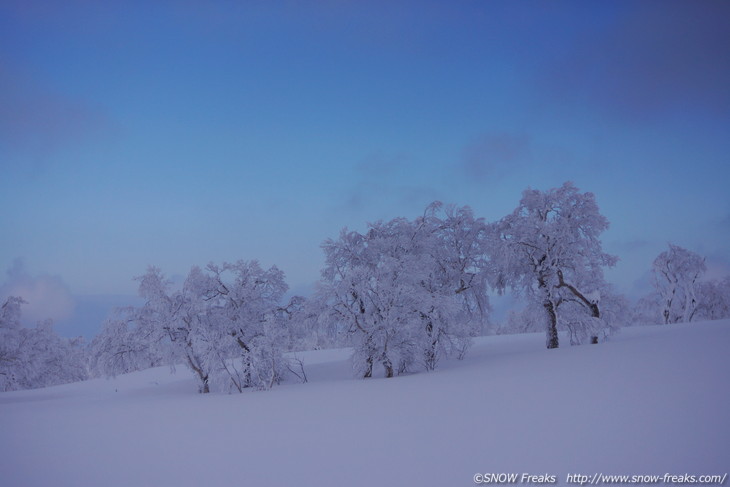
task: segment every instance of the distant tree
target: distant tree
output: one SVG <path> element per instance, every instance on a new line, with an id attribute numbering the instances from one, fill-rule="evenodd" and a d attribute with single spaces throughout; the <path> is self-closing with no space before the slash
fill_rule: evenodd
<path id="1" fill-rule="evenodd" d="M 439 202 L 435 202 L 427 209 L 422 220 L 431 229 L 434 246 L 433 256 L 437 264 L 435 276 L 441 288 L 448 294 L 454 292 L 460 304 L 458 321 L 467 324 L 469 329 L 468 334 L 485 331 L 488 325 L 491 308 L 488 298 L 489 279 L 493 271 L 493 267 L 489 259 L 489 241 L 490 235 L 487 224 L 480 218 L 476 218 L 468 206 L 460 207 L 452 205 L 444 207 Z"/>
<path id="2" fill-rule="evenodd" d="M 525 306 L 519 309 L 511 309 L 508 313 L 505 323 L 499 328 L 498 333 L 501 334 L 530 333 L 544 331 L 545 329 L 544 309 L 537 303 L 533 300 L 529 300 Z"/>
<path id="3" fill-rule="evenodd" d="M 450 207 L 440 217 L 441 203 L 434 203 L 428 207 L 423 216 L 412 221 L 402 218 L 370 224 L 364 234 L 343 229 L 338 240 L 328 240 L 323 244 L 326 260 L 321 286 L 317 298 L 328 319 L 325 324 L 333 331 L 344 329 L 351 337 L 354 348 L 353 364 L 357 375 L 371 378 L 374 364 L 382 364 L 386 378 L 404 372 L 417 365 L 433 370 L 442 357 L 450 355 L 463 356 L 469 346 L 472 336 L 478 333 L 488 316 L 489 308 L 486 292 L 486 278 L 483 245 L 486 227 L 482 221 L 474 218 L 469 209 Z"/>
<path id="4" fill-rule="evenodd" d="M 586 308 L 576 299 L 566 299 L 558 302 L 559 327 L 567 331 L 571 345 L 580 345 L 589 341 L 593 343 L 606 340 L 620 328 L 628 324 L 630 317 L 630 305 L 624 296 L 615 292 L 611 285 L 604 283 L 599 290 L 593 292 L 593 298 L 599 308 L 599 314 L 591 314 L 587 317 Z"/>
<path id="5" fill-rule="evenodd" d="M 138 279 L 140 296 L 146 300 L 143 306 L 124 310 L 121 319 L 107 325 L 103 338 L 95 346 L 97 367 L 111 374 L 139 367 L 144 364 L 160 362 L 172 365 L 183 363 L 194 373 L 202 393 L 210 392 L 212 384 L 220 390 L 242 390 L 250 387 L 266 389 L 279 382 L 289 367 L 283 355 L 289 343 L 287 316 L 287 307 L 281 308 L 280 303 L 287 289 L 282 272 L 275 267 L 264 271 L 256 261 L 240 261 L 234 264 L 209 265 L 204 269 L 193 267 L 180 290 L 174 290 L 159 269 L 152 267 Z"/>
<path id="6" fill-rule="evenodd" d="M 681 247 L 669 243 L 669 250 L 663 252 L 655 259 L 652 269 L 654 287 L 659 299 L 660 311 L 663 323 L 691 322 L 697 310 L 698 302 L 697 296 L 698 282 L 706 270 L 704 258 L 697 254 Z"/>
<path id="7" fill-rule="evenodd" d="M 557 348 L 559 344 L 558 329 L 563 326 L 571 330 L 571 341 L 582 342 L 585 338 L 598 339 L 608 324 L 601 313 L 601 300 L 605 287 L 603 267 L 615 265 L 616 257 L 603 252 L 599 235 L 608 228 L 608 220 L 600 213 L 593 193 L 582 193 L 569 181 L 562 186 L 545 192 L 529 189 L 525 191 L 517 208 L 493 226 L 495 237 L 492 249 L 494 263 L 499 270 L 496 282 L 497 289 L 502 290 L 508 287 L 525 294 L 532 302 L 542 308 L 547 338 L 547 348 Z"/>
<path id="8" fill-rule="evenodd" d="M 346 347 L 350 345 L 350 336 L 344 323 L 335 319 L 331 319 L 327 294 L 319 287 L 314 294 L 306 299 L 300 298 L 290 317 L 290 321 L 292 325 L 292 350 L 314 350 L 332 348 Z"/>
<path id="9" fill-rule="evenodd" d="M 721 280 L 716 280 L 701 282 L 698 285 L 698 293 L 697 291 L 698 303 L 695 316 L 702 319 L 711 320 L 730 318 L 730 275 Z"/>
<path id="10" fill-rule="evenodd" d="M 130 308 L 124 308 L 116 312 L 117 316 L 106 321 L 101 330 L 90 343 L 89 350 L 90 371 L 96 376 L 114 377 L 118 375 L 162 365 L 164 361 L 162 351 L 157 347 L 158 343 L 152 339 L 151 331 L 142 327 L 134 326 L 134 310 Z"/>
<path id="11" fill-rule="evenodd" d="M 21 324 L 21 305 L 26 302 L 21 298 L 10 296 L 0 308 L 0 390 L 30 389 L 84 380 L 88 377 L 83 340 L 81 338 L 67 339 L 58 336 L 53 329 L 50 321 L 41 322 L 35 328 L 24 328 Z"/>
<path id="12" fill-rule="evenodd" d="M 632 322 L 640 324 L 661 324 L 664 322 L 660 312 L 660 299 L 657 293 L 653 292 L 640 298 L 633 307 L 632 314 Z"/>
<path id="13" fill-rule="evenodd" d="M 406 220 L 398 219 L 385 224 L 379 223 L 370 226 L 370 230 L 365 234 L 343 230 L 338 241 L 327 240 L 323 246 L 326 257 L 326 266 L 323 272 L 324 283 L 319 291 L 327 296 L 321 300 L 327 303 L 331 319 L 336 322 L 344 323 L 353 341 L 354 350 L 353 365 L 357 374 L 363 377 L 371 377 L 375 363 L 382 365 L 386 377 L 392 377 L 397 370 L 404 370 L 414 362 L 417 347 L 415 331 L 422 319 L 418 312 L 423 300 L 430 298 L 418 281 L 425 276 L 427 264 L 413 247 L 418 241 L 411 238 L 413 229 Z"/>
<path id="14" fill-rule="evenodd" d="M 0 388 L 5 391 L 23 388 L 27 374 L 23 348 L 22 326 L 20 321 L 21 313 L 21 306 L 24 302 L 22 298 L 10 296 L 0 307 Z"/>

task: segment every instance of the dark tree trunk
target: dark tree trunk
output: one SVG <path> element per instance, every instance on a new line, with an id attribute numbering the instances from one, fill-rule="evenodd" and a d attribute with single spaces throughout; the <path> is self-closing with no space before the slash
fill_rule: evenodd
<path id="1" fill-rule="evenodd" d="M 196 374 L 201 382 L 201 386 L 199 388 L 199 393 L 210 393 L 209 384 L 209 379 L 208 374 L 203 372 L 202 368 L 197 366 L 193 360 L 188 354 L 187 358 L 190 366 Z"/>
<path id="2" fill-rule="evenodd" d="M 548 349 L 559 348 L 559 342 L 557 326 L 557 316 L 553 302 L 548 299 L 543 304 L 549 319 L 548 321 L 546 343 Z"/>
<path id="3" fill-rule="evenodd" d="M 548 349 L 559 348 L 559 342 L 557 326 L 557 313 L 555 305 L 550 297 L 550 295 L 545 277 L 541 275 L 538 279 L 539 288 L 543 291 L 544 297 L 543 306 L 546 312 L 548 319 L 546 331 L 546 345 Z"/>
<path id="4" fill-rule="evenodd" d="M 390 359 L 386 358 L 382 361 L 385 371 L 385 377 L 388 378 L 392 378 L 394 375 L 394 369 Z"/>
<path id="5" fill-rule="evenodd" d="M 366 369 L 363 378 L 372 378 L 373 360 L 372 356 L 371 356 L 366 359 Z"/>
<path id="6" fill-rule="evenodd" d="M 558 270 L 557 274 L 559 278 L 559 285 L 556 287 L 566 287 L 589 309 L 593 318 L 600 318 L 600 309 L 597 303 L 591 301 L 574 286 L 566 282 L 565 282 L 563 274 L 561 270 Z M 591 344 L 598 344 L 598 336 L 590 336 Z"/>
<path id="7" fill-rule="evenodd" d="M 398 373 L 400 375 L 404 374 L 408 372 L 408 365 L 406 361 L 404 360 L 402 360 L 399 362 Z"/>
<path id="8" fill-rule="evenodd" d="M 435 370 L 438 360 L 437 350 L 438 346 L 438 336 L 434 335 L 433 327 L 433 323 L 429 321 L 426 327 L 427 336 L 430 338 L 430 344 L 424 352 L 424 364 L 427 370 Z"/>

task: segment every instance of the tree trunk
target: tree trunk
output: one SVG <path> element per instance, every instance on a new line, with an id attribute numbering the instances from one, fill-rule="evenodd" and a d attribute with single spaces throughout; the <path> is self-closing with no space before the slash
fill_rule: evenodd
<path id="1" fill-rule="evenodd" d="M 538 279 L 538 284 L 543 293 L 543 306 L 546 312 L 548 319 L 546 331 L 546 345 L 548 349 L 559 348 L 559 342 L 557 326 L 557 312 L 554 304 L 551 298 L 547 283 L 545 277 L 541 275 Z"/>
<path id="2" fill-rule="evenodd" d="M 389 358 L 386 357 L 383 361 L 382 363 L 384 367 L 385 371 L 385 377 L 388 378 L 392 378 L 394 375 L 394 369 L 391 362 Z"/>
<path id="3" fill-rule="evenodd" d="M 364 373 L 363 378 L 371 378 L 372 376 L 373 360 L 372 356 L 369 356 L 366 360 L 366 368 Z"/>
<path id="4" fill-rule="evenodd" d="M 557 327 L 557 315 L 552 301 L 548 299 L 549 300 L 544 301 L 543 305 L 549 318 L 546 333 L 546 344 L 548 349 L 559 348 L 559 341 Z"/>
<path id="5" fill-rule="evenodd" d="M 404 374 L 408 372 L 408 365 L 406 361 L 404 360 L 400 360 L 398 370 L 398 375 L 400 375 Z"/>
<path id="6" fill-rule="evenodd" d="M 696 310 L 696 299 L 694 291 L 694 287 L 695 279 L 687 286 L 685 286 L 685 306 L 683 318 L 683 322 L 690 323 L 692 320 Z"/>
<path id="7" fill-rule="evenodd" d="M 668 298 L 665 298 L 666 305 L 663 311 L 664 324 L 670 324 L 672 321 L 671 312 L 672 306 L 676 291 L 676 284 L 672 286 L 671 293 Z"/>
<path id="8" fill-rule="evenodd" d="M 424 364 L 427 370 L 435 370 L 438 360 L 437 347 L 438 349 L 438 337 L 434 336 L 433 325 L 432 321 L 427 323 L 426 329 L 427 335 L 430 339 L 430 344 L 424 352 Z"/>
<path id="9" fill-rule="evenodd" d="M 199 393 L 210 393 L 209 384 L 209 379 L 208 374 L 203 372 L 202 368 L 197 366 L 193 359 L 188 354 L 187 358 L 190 366 L 197 375 L 202 384 L 199 388 Z"/>
<path id="10" fill-rule="evenodd" d="M 597 303 L 590 300 L 574 286 L 566 282 L 565 282 L 562 270 L 558 270 L 557 274 L 559 278 L 559 285 L 556 287 L 566 287 L 589 309 L 593 318 L 600 319 L 600 309 Z M 590 337 L 590 339 L 592 344 L 598 344 L 598 336 L 594 335 Z"/>

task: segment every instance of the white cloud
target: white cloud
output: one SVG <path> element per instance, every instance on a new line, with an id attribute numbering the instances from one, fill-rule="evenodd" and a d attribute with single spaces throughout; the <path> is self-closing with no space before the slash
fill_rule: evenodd
<path id="1" fill-rule="evenodd" d="M 7 281 L 0 286 L 0 298 L 4 299 L 9 296 L 20 296 L 28 303 L 22 306 L 22 315 L 23 323 L 28 326 L 47 319 L 51 319 L 55 322 L 69 318 L 73 315 L 75 307 L 75 301 L 68 287 L 60 277 L 47 275 L 32 276 L 27 272 L 23 263 L 20 259 L 16 259 L 14 263 L 7 272 Z"/>

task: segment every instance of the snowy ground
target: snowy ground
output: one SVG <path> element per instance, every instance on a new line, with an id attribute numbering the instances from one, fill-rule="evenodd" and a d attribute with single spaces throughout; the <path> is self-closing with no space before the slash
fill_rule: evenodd
<path id="1" fill-rule="evenodd" d="M 339 486 L 470 486 L 475 472 L 553 474 L 559 484 L 566 484 L 566 474 L 725 474 L 730 468 L 730 320 L 698 324 L 628 328 L 608 344 L 545 350 L 543 334 L 480 338 L 465 360 L 445 363 L 438 371 L 388 379 L 354 380 L 350 375 L 346 349 L 302 353 L 310 383 L 282 385 L 268 392 L 198 395 L 192 377 L 182 367 L 174 376 L 164 367 L 107 380 L 97 380 L 38 390 L 0 393 L 0 486 L 59 486 Z"/>

